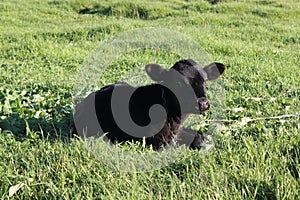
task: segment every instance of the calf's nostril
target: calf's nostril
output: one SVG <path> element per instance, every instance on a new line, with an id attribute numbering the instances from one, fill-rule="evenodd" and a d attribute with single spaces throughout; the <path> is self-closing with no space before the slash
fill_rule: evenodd
<path id="1" fill-rule="evenodd" d="M 210 106 L 209 102 L 207 101 L 203 101 L 205 102 L 201 102 L 201 109 L 204 110 L 208 110 Z"/>
<path id="2" fill-rule="evenodd" d="M 207 110 L 208 109 L 210 108 L 210 104 L 208 100 L 206 103 Z"/>

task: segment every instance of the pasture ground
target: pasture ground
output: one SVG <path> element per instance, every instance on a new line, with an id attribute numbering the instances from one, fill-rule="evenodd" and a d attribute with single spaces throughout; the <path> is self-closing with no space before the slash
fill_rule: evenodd
<path id="1" fill-rule="evenodd" d="M 0 199 L 6 199 L 10 196 L 16 199 L 83 199 L 87 198 L 112 199 L 300 199 L 300 150 L 299 117 L 270 120 L 261 120 L 245 123 L 245 120 L 300 113 L 300 45 L 300 1 L 293 0 L 195 1 L 170 0 L 164 1 L 124 1 L 68 0 L 64 1 L 46 0 L 8 1 L 2 0 L 0 4 L 0 65 Z M 162 169 L 144 173 L 132 173 L 113 170 L 97 160 L 85 147 L 82 141 L 72 135 L 73 88 L 78 70 L 85 59 L 101 42 L 121 32 L 144 27 L 156 27 L 167 28 L 184 34 L 196 41 L 212 56 L 212 60 L 224 63 L 229 67 L 223 77 L 226 95 L 225 119 L 238 121 L 224 124 L 215 147 L 209 154 L 201 157 L 197 151 L 189 151 L 178 161 Z M 179 57 L 167 53 L 153 50 L 148 52 L 132 52 L 116 61 L 115 70 L 109 71 L 100 85 L 114 82 L 131 67 L 155 61 L 171 66 Z M 205 130 L 210 123 L 199 122 L 197 128 Z M 131 151 L 141 151 L 136 145 L 130 145 Z M 209 119 L 211 114 L 207 113 L 202 119 Z"/>

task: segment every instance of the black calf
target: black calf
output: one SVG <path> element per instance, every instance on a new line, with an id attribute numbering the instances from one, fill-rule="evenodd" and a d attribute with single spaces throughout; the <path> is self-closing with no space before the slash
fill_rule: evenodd
<path id="1" fill-rule="evenodd" d="M 99 134 L 107 133 L 106 137 L 112 142 L 137 141 L 142 141 L 145 137 L 146 145 L 152 145 L 156 150 L 162 145 L 174 142 L 180 145 L 184 144 L 188 145 L 192 148 L 200 148 L 203 141 L 203 137 L 193 130 L 179 128 L 189 114 L 201 114 L 211 107 L 206 95 L 206 80 L 216 80 L 225 70 L 225 66 L 220 63 L 213 63 L 207 66 L 202 69 L 197 63 L 192 60 L 181 60 L 174 65 L 169 71 L 156 64 L 150 64 L 146 66 L 146 73 L 157 83 L 150 85 L 138 87 L 133 87 L 126 83 L 118 83 L 107 86 L 98 91 L 91 94 L 79 104 L 76 107 L 76 111 L 74 117 L 77 131 L 82 136 L 90 137 Z"/>

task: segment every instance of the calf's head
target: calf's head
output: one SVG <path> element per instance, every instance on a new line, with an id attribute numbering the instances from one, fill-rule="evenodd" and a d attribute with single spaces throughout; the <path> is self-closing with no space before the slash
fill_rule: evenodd
<path id="1" fill-rule="evenodd" d="M 175 95 L 181 103 L 181 113 L 184 114 L 192 113 L 195 114 L 200 114 L 209 109 L 210 105 L 206 92 L 206 81 L 211 81 L 216 79 L 224 72 L 225 68 L 224 64 L 218 63 L 212 63 L 202 68 L 194 61 L 190 59 L 186 60 L 177 61 L 172 68 L 168 70 L 164 69 L 160 65 L 156 64 L 150 64 L 146 65 L 146 71 L 150 78 L 155 81 L 162 85 L 167 86 L 172 92 L 176 91 Z"/>

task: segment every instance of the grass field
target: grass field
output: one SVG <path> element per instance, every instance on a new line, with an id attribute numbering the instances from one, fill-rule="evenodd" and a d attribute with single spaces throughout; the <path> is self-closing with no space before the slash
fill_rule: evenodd
<path id="1" fill-rule="evenodd" d="M 33 0 L 0 0 L 0 61 L 0 198 L 5 199 L 11 197 L 15 199 L 174 199 L 300 199 L 300 136 L 299 131 L 300 95 L 300 3 L 296 0 L 210 0 L 187 1 L 179 0 L 143 1 L 69 0 L 63 1 L 47 0 L 43 1 Z M 178 161 L 158 170 L 142 173 L 134 173 L 114 170 L 104 164 L 88 151 L 82 141 L 73 135 L 73 91 L 77 73 L 85 59 L 100 43 L 125 31 L 147 27 L 167 28 L 183 34 L 193 39 L 209 53 L 214 61 L 221 62 L 227 66 L 227 70 L 222 78 L 226 93 L 225 120 L 236 120 L 222 125 L 223 129 L 212 151 L 204 156 L 199 156 L 199 151 L 187 151 Z M 114 82 L 130 68 L 152 62 L 170 65 L 177 60 L 177 55 L 154 51 L 134 52 L 115 61 L 115 67 L 101 80 L 103 84 Z M 241 123 L 248 119 L 269 118 L 293 113 L 293 117 L 278 119 L 262 119 L 246 123 Z M 198 128 L 205 129 L 210 123 L 199 121 Z M 207 113 L 202 119 L 209 120 L 211 115 Z M 142 151 L 137 147 L 133 147 L 132 151 Z"/>

